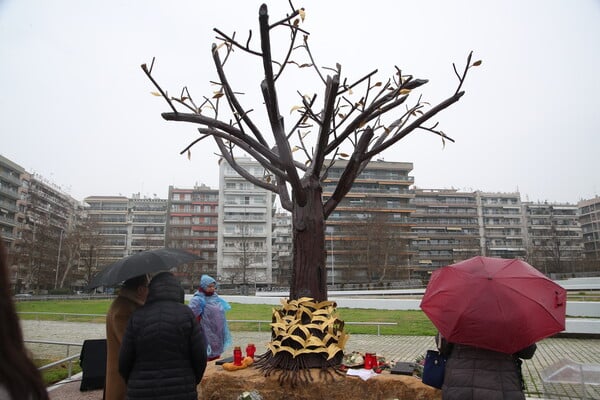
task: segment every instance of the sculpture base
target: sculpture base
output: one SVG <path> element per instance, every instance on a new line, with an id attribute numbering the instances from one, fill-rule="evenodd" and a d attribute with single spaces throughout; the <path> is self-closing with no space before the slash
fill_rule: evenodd
<path id="1" fill-rule="evenodd" d="M 391 374 L 386 371 L 365 381 L 359 377 L 340 375 L 333 372 L 328 379 L 321 374 L 319 369 L 310 370 L 311 383 L 299 385 L 293 388 L 288 385 L 281 386 L 278 380 L 279 371 L 265 378 L 261 371 L 253 367 L 235 371 L 226 371 L 211 361 L 198 388 L 198 400 L 236 400 L 245 391 L 257 391 L 264 400 L 312 400 L 316 399 L 331 400 L 397 399 L 424 400 L 441 400 L 441 391 L 424 384 L 417 377 Z"/>

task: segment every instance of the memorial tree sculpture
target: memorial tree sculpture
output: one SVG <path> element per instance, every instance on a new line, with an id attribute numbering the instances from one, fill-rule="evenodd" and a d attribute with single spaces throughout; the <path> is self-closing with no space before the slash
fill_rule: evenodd
<path id="1" fill-rule="evenodd" d="M 186 86 L 179 97 L 169 96 L 153 76 L 154 59 L 149 67 L 143 63 L 142 68 L 157 90 L 153 94 L 164 98 L 172 111 L 161 114 L 165 120 L 190 122 L 198 125 L 199 137 L 181 151 L 189 154 L 192 147 L 208 137 L 214 140 L 221 156 L 240 175 L 255 185 L 278 194 L 281 206 L 292 214 L 293 243 L 293 259 L 289 299 L 283 300 L 281 308 L 275 309 L 272 318 L 272 339 L 266 352 L 258 357 L 257 365 L 267 375 L 278 371 L 280 382 L 300 384 L 310 379 L 308 368 L 322 368 L 323 372 L 330 373 L 341 361 L 347 336 L 343 322 L 337 316 L 335 302 L 328 301 L 325 238 L 325 222 L 352 187 L 355 180 L 374 156 L 396 144 L 414 130 L 424 130 L 439 136 L 442 141 L 454 141 L 429 121 L 441 111 L 458 101 L 465 94 L 461 89 L 469 70 L 482 62 L 472 62 L 472 52 L 468 55 L 465 67 L 460 69 L 453 65 L 458 84 L 451 96 L 433 106 L 419 99 L 413 104 L 407 105 L 410 92 L 428 82 L 404 73 L 396 66 L 394 75 L 385 82 L 375 81 L 376 70 L 350 82 L 343 77 L 339 63 L 334 68 L 318 67 L 308 44 L 309 33 L 300 27 L 305 17 L 305 9 L 295 9 L 290 1 L 291 13 L 271 24 L 265 3 L 259 9 L 260 47 L 253 47 L 251 30 L 245 43 L 239 42 L 234 32 L 231 36 L 215 28 L 218 44 L 212 44 L 212 56 L 218 77 L 216 92 L 199 102 L 194 101 Z M 235 49 L 261 62 L 264 75 L 260 88 L 266 113 L 265 126 L 260 126 L 252 117 L 252 110 L 242 104 L 242 96 L 231 87 L 224 67 Z M 298 105 L 291 107 L 295 122 L 286 130 L 275 83 L 291 68 L 308 73 L 325 87 L 321 101 L 316 94 L 308 96 L 296 91 Z M 322 184 L 330 168 L 338 159 L 346 159 L 346 166 L 331 196 L 325 200 L 322 195 Z M 234 152 L 243 151 L 259 163 L 267 173 L 259 178 L 236 163 Z M 272 33 L 284 32 L 289 42 L 280 59 L 274 59 L 272 51 Z M 298 63 L 293 57 L 304 56 L 308 62 Z"/>

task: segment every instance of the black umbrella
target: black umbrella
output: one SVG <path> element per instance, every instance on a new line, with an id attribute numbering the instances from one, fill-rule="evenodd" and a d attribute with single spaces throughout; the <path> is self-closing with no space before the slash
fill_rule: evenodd
<path id="1" fill-rule="evenodd" d="M 113 286 L 133 277 L 156 272 L 167 271 L 182 264 L 203 259 L 196 255 L 180 249 L 164 248 L 149 250 L 136 253 L 107 266 L 100 272 L 93 277 L 90 283 L 87 287 L 88 290 L 102 286 Z"/>

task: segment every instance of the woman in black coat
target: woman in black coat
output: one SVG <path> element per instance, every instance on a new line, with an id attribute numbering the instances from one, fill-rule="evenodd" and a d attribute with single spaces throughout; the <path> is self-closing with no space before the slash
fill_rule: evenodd
<path id="1" fill-rule="evenodd" d="M 155 276 L 150 283 L 148 296 L 145 305 L 134 312 L 129 321 L 120 351 L 119 360 L 119 371 L 127 384 L 127 398 L 131 400 L 137 399 L 190 400 L 197 400 L 197 387 L 205 371 L 207 360 L 205 340 L 191 310 L 184 304 L 184 292 L 178 280 L 168 271 Z"/>
<path id="2" fill-rule="evenodd" d="M 448 357 L 446 364 L 442 392 L 442 400 L 525 400 L 523 379 L 521 371 L 522 359 L 532 359 L 537 347 L 535 343 L 513 354 L 507 354 L 460 344 L 449 343 L 438 335 L 437 340 L 440 352 Z"/>

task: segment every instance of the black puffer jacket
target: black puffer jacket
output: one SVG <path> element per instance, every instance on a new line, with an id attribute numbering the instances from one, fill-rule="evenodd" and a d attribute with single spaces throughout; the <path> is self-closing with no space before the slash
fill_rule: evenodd
<path id="1" fill-rule="evenodd" d="M 207 360 L 205 340 L 191 310 L 184 303 L 184 292 L 176 278 L 170 273 L 161 273 L 152 279 L 147 300 L 144 306 L 135 311 L 129 321 L 120 351 L 119 362 L 119 371 L 127 383 L 127 399 L 197 400 L 197 387 L 205 371 Z"/>
<path id="2" fill-rule="evenodd" d="M 520 371 L 520 358 L 532 358 L 536 348 L 535 344 L 513 355 L 457 344 L 453 344 L 446 364 L 442 394 L 442 400 L 526 400 L 523 392 Z"/>

